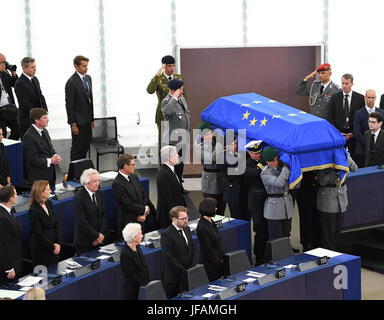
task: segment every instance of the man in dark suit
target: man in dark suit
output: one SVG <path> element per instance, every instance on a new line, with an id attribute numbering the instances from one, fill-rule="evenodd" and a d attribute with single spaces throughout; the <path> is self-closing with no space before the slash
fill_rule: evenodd
<path id="1" fill-rule="evenodd" d="M 161 155 L 162 163 L 158 171 L 157 182 L 157 192 L 158 198 L 157 207 L 158 217 L 161 228 L 167 228 L 171 223 L 169 216 L 169 212 L 172 207 L 179 206 L 187 206 L 183 194 L 183 188 L 181 183 L 175 172 L 174 167 L 179 161 L 179 156 L 175 146 L 164 146 L 161 150 Z"/>
<path id="2" fill-rule="evenodd" d="M 25 132 L 22 142 L 23 147 L 24 159 L 28 169 L 28 181 L 31 185 L 36 180 L 48 180 L 52 190 L 55 186 L 55 182 L 56 178 L 54 166 L 61 162 L 61 157 L 55 153 L 49 134 L 46 128 L 48 125 L 49 120 L 47 111 L 42 108 L 34 108 L 30 110 L 30 120 L 32 124 L 29 129 Z"/>
<path id="3" fill-rule="evenodd" d="M 80 178 L 80 181 L 83 186 L 75 195 L 72 202 L 72 206 L 74 218 L 74 242 L 75 252 L 78 256 L 87 251 L 95 249 L 104 241 L 106 234 L 106 209 L 104 196 L 101 190 L 99 190 L 99 176 L 96 169 L 85 169 Z"/>
<path id="4" fill-rule="evenodd" d="M 91 77 L 87 73 L 89 59 L 83 56 L 75 56 L 74 61 L 75 73 L 69 78 L 65 86 L 65 95 L 68 124 L 71 126 L 72 142 L 70 157 L 70 161 L 86 158 L 92 138 L 92 130 L 94 127 L 94 112 L 93 105 L 92 82 Z"/>
<path id="5" fill-rule="evenodd" d="M 368 121 L 369 129 L 365 132 L 366 150 L 365 166 L 384 165 L 384 132 L 382 129 L 383 119 L 383 115 L 378 112 L 374 112 L 369 115 Z"/>
<path id="6" fill-rule="evenodd" d="M 27 131 L 31 124 L 29 117 L 29 111 L 33 108 L 42 108 L 48 111 L 47 105 L 44 97 L 42 93 L 38 79 L 35 76 L 36 70 L 36 66 L 35 59 L 30 57 L 26 57 L 22 59 L 21 64 L 23 69 L 23 73 L 16 82 L 15 87 L 15 91 L 17 98 L 19 106 L 18 121 L 20 132 L 20 137 L 23 138 L 25 132 Z"/>
<path id="7" fill-rule="evenodd" d="M 11 212 L 12 206 L 16 203 L 17 193 L 13 185 L 8 185 L 0 188 L 0 284 L 5 285 L 10 281 L 14 280 L 20 277 L 22 257 L 22 243 L 20 230 Z"/>
<path id="8" fill-rule="evenodd" d="M 366 105 L 360 109 L 355 112 L 354 122 L 354 126 L 353 134 L 356 139 L 356 144 L 355 153 L 356 163 L 359 168 L 364 167 L 365 163 L 365 151 L 366 153 L 365 137 L 364 133 L 369 129 L 368 124 L 368 115 L 376 111 L 382 113 L 384 116 L 384 110 L 375 107 L 376 95 L 375 91 L 369 88 L 366 92 L 365 97 Z"/>
<path id="9" fill-rule="evenodd" d="M 10 128 L 11 132 L 9 139 L 18 140 L 20 136 L 19 131 L 17 124 L 17 114 L 15 114 L 15 118 L 10 118 L 1 114 L 3 113 L 2 108 L 10 104 L 16 105 L 13 94 L 12 89 L 15 85 L 16 81 L 18 78 L 16 71 L 16 66 L 10 67 L 6 61 L 6 57 L 0 53 L 0 127 L 3 131 L 4 137 L 7 137 L 6 127 Z M 11 75 L 9 73 L 6 69 L 10 69 Z"/>
<path id="10" fill-rule="evenodd" d="M 128 154 L 124 154 L 119 156 L 117 161 L 117 165 L 119 172 L 114 180 L 112 187 L 112 192 L 116 201 L 117 213 L 117 240 L 122 242 L 122 231 L 128 223 L 139 223 L 141 226 L 144 233 L 158 229 L 153 224 L 156 219 L 156 212 L 153 206 L 140 182 L 139 178 L 134 174 L 135 168 L 135 162 L 133 156 Z"/>
<path id="11" fill-rule="evenodd" d="M 164 260 L 163 283 L 166 294 L 168 298 L 173 297 L 183 290 L 182 286 L 183 278 L 187 269 L 192 268 L 195 264 L 195 249 L 193 245 L 191 232 L 188 226 L 188 209 L 182 206 L 176 206 L 170 210 L 169 214 L 172 220 L 172 224 L 162 233 L 161 239 L 162 255 Z"/>
<path id="12" fill-rule="evenodd" d="M 329 105 L 329 122 L 337 128 L 342 133 L 346 140 L 346 146 L 353 159 L 356 141 L 353 135 L 354 112 L 365 106 L 365 101 L 363 95 L 352 90 L 353 82 L 353 76 L 350 74 L 344 74 L 341 79 L 342 85 L 342 91 L 332 95 Z"/>

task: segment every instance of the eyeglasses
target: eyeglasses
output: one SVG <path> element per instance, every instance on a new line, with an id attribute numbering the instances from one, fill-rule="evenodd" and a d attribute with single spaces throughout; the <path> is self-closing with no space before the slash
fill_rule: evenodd
<path id="1" fill-rule="evenodd" d="M 182 218 L 178 218 L 176 219 L 184 221 L 189 220 L 189 218 L 187 215 L 187 217 Z"/>

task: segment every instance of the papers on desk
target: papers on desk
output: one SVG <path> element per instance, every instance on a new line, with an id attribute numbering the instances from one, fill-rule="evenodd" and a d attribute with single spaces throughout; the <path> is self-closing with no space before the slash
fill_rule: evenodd
<path id="1" fill-rule="evenodd" d="M 234 220 L 235 219 L 227 216 L 216 215 L 212 218 L 214 222 L 219 221 L 224 219 L 224 221 L 222 221 L 223 223 Z"/>
<path id="2" fill-rule="evenodd" d="M 207 293 L 201 296 L 204 298 L 210 298 L 215 295 L 211 293 Z"/>
<path id="3" fill-rule="evenodd" d="M 209 285 L 208 289 L 211 290 L 216 291 L 220 291 L 218 292 L 226 290 L 228 288 L 224 287 L 215 285 Z"/>
<path id="4" fill-rule="evenodd" d="M 82 267 L 82 265 L 74 261 L 66 261 L 68 268 L 72 269 L 76 269 L 77 268 Z"/>
<path id="5" fill-rule="evenodd" d="M 255 278 L 259 278 L 264 276 L 267 274 L 257 272 L 255 271 L 248 271 L 247 276 Z"/>
<path id="6" fill-rule="evenodd" d="M 305 254 L 309 254 L 314 256 L 321 257 L 327 256 L 331 258 L 334 257 L 341 255 L 341 253 L 325 249 L 321 248 L 317 248 L 309 251 L 306 251 Z"/>
<path id="7" fill-rule="evenodd" d="M 21 296 L 25 294 L 26 293 L 22 291 L 10 290 L 4 290 L 0 289 L 0 298 L 7 298 L 16 299 Z"/>
<path id="8" fill-rule="evenodd" d="M 20 285 L 18 286 L 27 287 L 25 286 L 30 287 L 34 285 L 44 278 L 42 277 L 29 276 L 27 277 L 21 281 L 16 284 Z"/>
<path id="9" fill-rule="evenodd" d="M 106 248 L 101 248 L 100 247 L 99 252 L 111 254 L 118 252 L 120 250 L 113 248 L 108 248 L 104 247 Z"/>
<path id="10" fill-rule="evenodd" d="M 100 255 L 102 256 L 98 256 L 97 259 L 103 260 L 106 259 L 111 258 L 111 256 L 105 255 Z"/>

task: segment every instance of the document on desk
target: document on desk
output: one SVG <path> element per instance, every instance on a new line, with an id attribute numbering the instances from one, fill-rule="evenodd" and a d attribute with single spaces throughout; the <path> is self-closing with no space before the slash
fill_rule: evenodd
<path id="1" fill-rule="evenodd" d="M 103 260 L 106 259 L 111 258 L 111 256 L 105 255 L 100 255 L 102 256 L 98 256 L 97 259 Z"/>
<path id="2" fill-rule="evenodd" d="M 43 279 L 43 277 L 39 277 L 29 276 L 27 277 L 21 281 L 17 283 L 20 286 L 25 287 L 25 286 L 29 287 L 34 285 L 39 282 L 39 281 Z"/>
<path id="3" fill-rule="evenodd" d="M 77 268 L 82 267 L 82 265 L 74 261 L 66 261 L 68 268 L 72 269 L 76 269 Z"/>
<path id="4" fill-rule="evenodd" d="M 21 296 L 25 294 L 26 293 L 22 291 L 10 290 L 6 290 L 0 289 L 0 298 L 7 298 L 16 299 Z"/>
<path id="5" fill-rule="evenodd" d="M 100 247 L 99 252 L 111 254 L 118 252 L 120 250 L 113 248 L 101 248 Z"/>
<path id="6" fill-rule="evenodd" d="M 252 277 L 259 278 L 264 276 L 267 274 L 257 272 L 255 271 L 248 271 L 247 276 Z"/>
<path id="7" fill-rule="evenodd" d="M 210 290 L 217 291 L 223 291 L 227 289 L 226 287 L 219 286 L 215 285 L 211 285 L 207 288 Z"/>
<path id="8" fill-rule="evenodd" d="M 331 258 L 334 257 L 341 255 L 341 253 L 337 252 L 322 248 L 317 248 L 312 250 L 304 252 L 305 254 L 309 254 L 314 256 L 321 257 L 327 256 Z"/>

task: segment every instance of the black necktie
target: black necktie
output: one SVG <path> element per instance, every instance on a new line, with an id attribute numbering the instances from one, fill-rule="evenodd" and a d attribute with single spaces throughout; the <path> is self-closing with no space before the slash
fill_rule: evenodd
<path id="1" fill-rule="evenodd" d="M 374 152 L 375 147 L 375 143 L 374 138 L 375 136 L 372 132 L 370 142 L 370 151 L 373 152 Z"/>
<path id="2" fill-rule="evenodd" d="M 321 85 L 320 90 L 320 95 L 323 93 L 324 87 L 325 86 Z"/>
<path id="3" fill-rule="evenodd" d="M 171 81 L 172 79 L 172 77 L 168 77 L 168 80 Z"/>
<path id="4" fill-rule="evenodd" d="M 92 200 L 95 206 L 98 207 L 97 205 L 96 196 L 95 198 L 95 193 L 93 193 L 92 196 Z"/>
<path id="5" fill-rule="evenodd" d="M 345 95 L 344 102 L 344 109 L 346 120 L 346 127 L 349 127 L 350 113 L 349 107 L 349 103 L 348 99 L 349 95 Z"/>
<path id="6" fill-rule="evenodd" d="M 49 139 L 45 131 L 43 130 L 41 134 L 42 134 L 42 137 L 44 141 L 45 141 L 48 146 L 49 144 Z"/>

